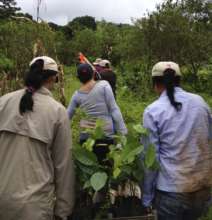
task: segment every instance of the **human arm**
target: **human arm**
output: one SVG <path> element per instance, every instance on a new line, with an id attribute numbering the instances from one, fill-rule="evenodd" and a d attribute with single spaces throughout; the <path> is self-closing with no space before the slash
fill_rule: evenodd
<path id="1" fill-rule="evenodd" d="M 72 118 L 74 115 L 75 111 L 78 106 L 77 92 L 75 92 L 71 99 L 70 103 L 67 109 L 68 114 L 69 118 L 69 119 L 73 119 Z"/>
<path id="2" fill-rule="evenodd" d="M 74 204 L 74 190 L 75 192 L 74 185 L 75 180 L 74 169 L 74 165 L 72 159 L 72 154 L 71 149 L 72 145 L 71 138 L 70 125 L 69 120 L 67 116 L 66 110 L 62 108 L 59 113 L 59 119 L 55 134 L 55 137 L 53 141 L 52 152 L 52 157 L 54 168 L 54 175 L 55 173 L 54 179 L 56 198 L 56 202 L 54 214 L 62 219 L 65 218 L 71 214 Z"/>
<path id="3" fill-rule="evenodd" d="M 123 135 L 126 135 L 127 133 L 127 129 L 125 124 L 120 110 L 116 102 L 111 88 L 109 84 L 107 83 L 104 88 L 104 92 L 106 103 L 108 107 L 109 111 L 111 115 L 115 126 L 115 130 L 119 133 Z"/>
<path id="4" fill-rule="evenodd" d="M 146 110 L 144 113 L 143 118 L 143 125 L 148 131 L 148 135 L 143 136 L 142 139 L 142 144 L 144 145 L 145 151 L 146 152 L 149 146 L 152 145 L 155 147 L 157 161 L 159 161 L 159 141 L 158 130 L 153 118 L 150 113 Z M 146 207 L 150 207 L 152 204 L 153 199 L 154 201 L 156 187 L 156 183 L 158 172 L 159 171 L 156 171 L 149 169 L 146 168 L 144 173 L 143 190 L 143 201 L 142 199 L 143 205 Z"/>

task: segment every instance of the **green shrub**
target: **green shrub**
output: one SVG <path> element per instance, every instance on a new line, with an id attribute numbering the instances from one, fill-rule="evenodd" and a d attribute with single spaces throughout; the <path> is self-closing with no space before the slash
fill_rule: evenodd
<path id="1" fill-rule="evenodd" d="M 0 54 L 0 72 L 4 72 L 6 73 L 11 72 L 14 68 L 14 61 L 8 58 L 2 54 Z"/>
<path id="2" fill-rule="evenodd" d="M 206 216 L 201 218 L 200 220 L 212 220 L 212 207 L 211 207 L 207 215 Z"/>

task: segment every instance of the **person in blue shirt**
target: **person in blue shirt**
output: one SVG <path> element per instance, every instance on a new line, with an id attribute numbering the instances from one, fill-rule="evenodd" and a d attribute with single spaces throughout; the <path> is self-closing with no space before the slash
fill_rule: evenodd
<path id="1" fill-rule="evenodd" d="M 94 72 L 91 66 L 87 64 L 80 64 L 77 69 L 77 76 L 81 83 L 80 89 L 75 92 L 72 97 L 67 111 L 70 119 L 72 119 L 75 113 L 75 111 L 78 107 L 86 113 L 86 118 L 82 118 L 80 122 L 80 127 L 81 131 L 80 136 L 80 143 L 82 144 L 86 141 L 89 136 L 87 132 L 86 133 L 87 128 L 94 128 L 98 119 L 104 122 L 103 128 L 105 136 L 103 140 L 97 140 L 96 144 L 104 144 L 109 145 L 113 144 L 113 138 L 115 134 L 127 135 L 127 129 L 125 124 L 120 110 L 115 100 L 110 84 L 106 81 L 102 80 L 96 81 L 94 79 Z M 100 161 L 104 159 L 109 151 L 108 146 L 104 147 L 98 147 L 94 146 L 94 152 L 96 153 L 99 160 Z"/>
<path id="2" fill-rule="evenodd" d="M 195 94 L 184 91 L 180 86 L 181 73 L 178 64 L 171 62 L 159 62 L 153 67 L 152 74 L 153 83 L 155 91 L 161 96 L 158 99 L 146 108 L 143 117 L 143 126 L 149 130 L 149 135 L 141 141 L 147 149 L 150 144 L 154 144 L 156 151 L 157 159 L 161 168 L 158 171 L 146 170 L 143 185 L 143 205 L 149 209 L 154 203 L 158 214 L 158 220 L 197 220 L 208 208 L 211 198 L 212 172 L 212 148 L 210 143 L 212 136 L 212 121 L 210 109 L 203 99 L 203 98 Z"/>

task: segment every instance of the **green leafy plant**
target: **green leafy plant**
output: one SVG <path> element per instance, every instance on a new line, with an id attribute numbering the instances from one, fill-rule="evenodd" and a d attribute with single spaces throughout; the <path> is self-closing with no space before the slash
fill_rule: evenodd
<path id="1" fill-rule="evenodd" d="M 148 135 L 148 131 L 140 125 L 135 125 L 129 130 L 129 134 L 125 137 L 125 136 L 118 135 L 114 136 L 115 144 L 108 147 L 110 150 L 105 160 L 109 162 L 110 166 L 103 166 L 98 162 L 97 157 L 93 151 L 93 147 L 95 144 L 96 140 L 102 139 L 104 136 L 104 132 L 102 128 L 103 124 L 102 121 L 97 120 L 95 130 L 90 129 L 86 131 L 90 134 L 90 136 L 85 143 L 81 146 L 76 147 L 74 150 L 74 156 L 77 163 L 79 169 L 80 169 L 78 173 L 80 178 L 82 177 L 83 186 L 90 187 L 94 190 L 98 191 L 107 185 L 107 180 L 109 185 L 112 182 L 120 182 L 121 180 L 125 180 L 130 179 L 137 182 L 141 181 L 143 174 L 143 170 L 146 168 L 151 168 L 155 167 L 156 159 L 155 155 L 156 155 L 155 149 L 153 145 L 150 145 L 144 153 L 144 146 L 140 142 L 140 135 Z M 143 153 L 145 154 L 143 165 L 141 162 L 140 155 Z M 103 178 L 95 178 L 101 176 L 101 174 Z M 100 180 L 98 179 L 102 179 L 102 183 Z M 137 173 L 140 172 L 140 175 Z M 85 175 L 87 175 L 85 179 Z"/>
<path id="2" fill-rule="evenodd" d="M 6 72 L 6 73 L 12 70 L 13 70 L 14 66 L 14 62 L 12 60 L 1 54 L 0 55 L 0 72 Z"/>
<path id="3" fill-rule="evenodd" d="M 87 132 L 90 136 L 85 143 L 74 148 L 74 155 L 77 172 L 76 171 L 77 175 L 80 185 L 79 191 L 85 190 L 89 196 L 92 197 L 94 196 L 95 192 L 104 192 L 105 196 L 104 203 L 103 207 L 108 207 L 108 203 L 110 203 L 109 195 L 110 193 L 110 188 L 115 184 L 116 186 L 121 185 L 128 183 L 135 183 L 140 184 L 143 178 L 144 169 L 157 169 L 156 163 L 156 154 L 155 149 L 153 145 L 149 146 L 145 152 L 144 146 L 140 142 L 140 136 L 148 136 L 148 131 L 141 126 L 143 125 L 134 125 L 130 128 L 127 136 L 117 135 L 113 136 L 115 143 L 109 146 L 109 152 L 104 160 L 105 161 L 98 161 L 97 156 L 94 152 L 94 148 L 96 141 L 104 138 L 104 133 L 103 129 L 104 123 L 97 119 L 95 129 L 88 129 Z M 141 157 L 142 153 L 145 156 L 142 162 Z"/>
<path id="4" fill-rule="evenodd" d="M 211 220 L 212 218 L 212 208 L 211 206 L 207 214 L 205 212 L 206 215 L 199 220 Z"/>

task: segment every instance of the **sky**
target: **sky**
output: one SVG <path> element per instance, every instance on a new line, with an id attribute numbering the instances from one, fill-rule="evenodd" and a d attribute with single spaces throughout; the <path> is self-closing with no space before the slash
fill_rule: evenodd
<path id="1" fill-rule="evenodd" d="M 43 0 L 40 8 L 40 16 L 42 19 L 56 23 L 60 25 L 64 25 L 76 17 L 88 15 L 96 18 L 96 20 L 104 20 L 113 22 L 118 23 L 131 23 L 132 19 L 140 18 L 144 16 L 148 11 L 152 12 L 155 8 L 156 4 L 163 2 L 163 0 Z M 36 10 L 37 0 L 16 0 L 18 6 L 21 7 L 22 11 L 29 13 L 35 17 L 36 17 Z"/>

